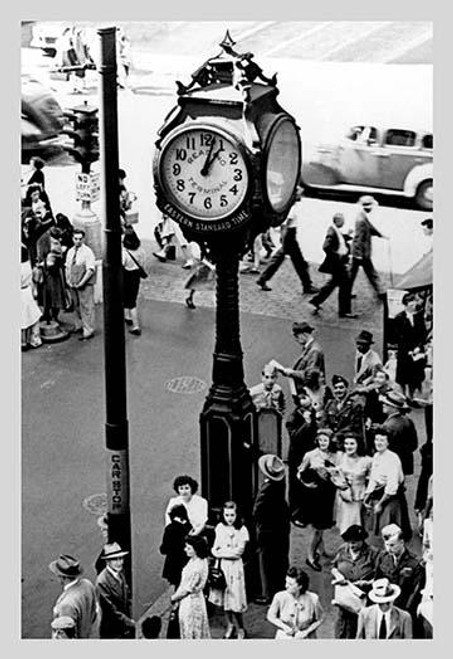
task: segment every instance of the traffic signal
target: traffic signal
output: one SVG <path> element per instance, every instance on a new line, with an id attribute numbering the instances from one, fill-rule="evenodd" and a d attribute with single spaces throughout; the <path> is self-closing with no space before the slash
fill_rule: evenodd
<path id="1" fill-rule="evenodd" d="M 72 139 L 72 143 L 65 146 L 65 150 L 78 162 L 82 164 L 82 171 L 89 171 L 90 164 L 97 161 L 99 157 L 98 124 L 98 108 L 90 106 L 85 101 L 85 104 L 64 112 L 64 114 L 70 125 L 68 128 L 64 128 L 62 132 L 67 135 Z"/>

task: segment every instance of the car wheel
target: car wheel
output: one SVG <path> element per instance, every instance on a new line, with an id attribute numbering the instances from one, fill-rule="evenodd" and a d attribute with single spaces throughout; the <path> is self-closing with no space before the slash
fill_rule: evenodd
<path id="1" fill-rule="evenodd" d="M 417 189 L 416 195 L 415 199 L 417 204 L 421 209 L 426 210 L 432 210 L 433 206 L 433 180 L 429 179 L 421 183 Z"/>

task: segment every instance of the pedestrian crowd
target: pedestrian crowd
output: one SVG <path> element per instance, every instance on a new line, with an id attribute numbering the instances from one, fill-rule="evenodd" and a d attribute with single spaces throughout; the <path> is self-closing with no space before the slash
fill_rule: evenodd
<path id="1" fill-rule="evenodd" d="M 166 638 L 210 639 L 213 614 L 224 613 L 224 639 L 250 639 L 244 616 L 251 601 L 263 608 L 262 617 L 275 628 L 275 639 L 292 640 L 322 638 L 328 606 L 336 610 L 334 634 L 337 639 L 433 638 L 433 555 L 432 532 L 433 510 L 432 433 L 428 415 L 426 419 L 426 440 L 421 448 L 422 464 L 414 501 L 408 501 L 407 487 L 414 475 L 414 454 L 420 442 L 410 414 L 417 405 L 420 382 L 414 382 L 411 399 L 404 394 L 405 381 L 392 379 L 373 346 L 373 334 L 364 328 L 357 335 L 353 382 L 337 373 L 326 383 L 326 362 L 322 346 L 315 338 L 315 328 L 304 320 L 292 325 L 292 333 L 301 352 L 290 369 L 274 360 L 262 367 L 262 382 L 249 390 L 258 413 L 270 409 L 283 417 L 288 402 L 278 380 L 279 375 L 288 378 L 293 405 L 286 417 L 289 444 L 286 457 L 264 452 L 257 459 L 261 481 L 247 519 L 236 501 L 225 501 L 219 510 L 212 510 L 209 501 L 198 493 L 198 481 L 185 473 L 174 478 L 174 492 L 163 512 L 164 528 L 159 550 L 164 559 L 162 575 L 171 586 L 170 610 Z M 126 552 L 115 542 L 107 542 L 96 562 L 96 585 L 81 577 L 83 569 L 75 557 L 62 555 L 48 566 L 59 577 L 64 590 L 54 606 L 53 638 L 135 638 L 139 631 L 131 613 L 130 595 L 124 571 Z M 140 629 L 143 638 L 157 638 L 162 632 L 162 619 L 146 617 Z M 307 553 L 289 560 L 291 538 L 298 528 L 307 541 Z M 325 530 L 336 528 L 341 541 L 334 554 L 328 554 L 324 542 Z M 309 583 L 317 572 L 325 579 L 331 602 L 321 601 L 321 594 Z M 426 355 L 429 336 L 427 332 L 418 348 Z M 421 541 L 422 551 L 418 553 L 407 543 Z M 100 525 L 105 537 L 109 537 L 106 516 Z M 417 512 L 416 524 L 411 523 L 410 506 Z"/>
<path id="2" fill-rule="evenodd" d="M 22 299 L 21 340 L 22 350 L 41 347 L 43 340 L 49 342 L 66 339 L 68 334 L 80 334 L 79 340 L 87 341 L 95 337 L 95 288 L 97 272 L 95 252 L 86 244 L 86 230 L 72 224 L 67 216 L 62 213 L 54 213 L 45 187 L 44 160 L 34 156 L 30 163 L 30 172 L 23 177 L 21 215 L 21 293 Z M 131 222 L 131 208 L 136 196 L 125 187 L 126 171 L 119 170 L 120 211 L 122 226 L 122 250 L 124 318 L 131 334 L 139 336 L 141 331 L 137 307 L 137 301 L 141 279 L 146 278 L 145 255 L 139 238 Z M 62 318 L 61 313 L 72 314 Z"/>

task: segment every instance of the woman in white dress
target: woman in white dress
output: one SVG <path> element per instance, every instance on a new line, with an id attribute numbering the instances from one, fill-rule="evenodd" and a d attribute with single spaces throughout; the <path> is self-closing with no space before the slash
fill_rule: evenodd
<path id="1" fill-rule="evenodd" d="M 187 511 L 189 520 L 192 526 L 192 534 L 197 534 L 203 531 L 208 518 L 208 503 L 206 499 L 196 494 L 198 487 L 197 481 L 188 475 L 182 475 L 175 478 L 173 487 L 178 496 L 170 498 L 165 514 L 165 525 L 170 524 L 171 520 L 169 513 L 172 508 L 178 504 L 184 505 Z"/>
<path id="2" fill-rule="evenodd" d="M 337 453 L 337 468 L 344 477 L 347 487 L 343 489 L 337 489 L 334 510 L 335 521 L 341 535 L 352 525 L 364 526 L 364 509 L 363 502 L 372 464 L 372 458 L 362 454 L 361 443 L 356 435 L 346 434 L 344 441 L 344 452 Z"/>
<path id="3" fill-rule="evenodd" d="M 172 596 L 171 601 L 174 606 L 179 607 L 178 614 L 181 639 L 210 639 L 210 633 L 205 598 L 203 593 L 208 577 L 208 560 L 209 548 L 204 538 L 199 536 L 188 536 L 186 539 L 185 550 L 189 560 L 182 572 L 180 585 Z"/>
<path id="4" fill-rule="evenodd" d="M 237 506 L 233 501 L 229 501 L 224 504 L 222 512 L 222 521 L 216 526 L 214 544 L 212 548 L 212 553 L 215 558 L 220 559 L 220 567 L 225 575 L 226 587 L 224 591 L 212 589 L 209 596 L 209 601 L 223 608 L 225 612 L 227 627 L 224 637 L 230 639 L 237 633 L 238 639 L 244 639 L 246 635 L 243 620 L 243 613 L 247 610 L 247 606 L 244 571 L 242 556 L 249 538 L 249 533 L 238 513 Z M 235 628 L 235 621 L 237 625 L 237 632 Z"/>
<path id="5" fill-rule="evenodd" d="M 40 335 L 39 321 L 41 317 L 42 313 L 33 296 L 33 290 L 32 271 L 27 248 L 22 244 L 21 253 L 21 303 L 22 307 L 21 326 L 21 340 L 22 350 L 26 350 L 29 348 L 36 348 L 42 345 L 42 341 Z"/>

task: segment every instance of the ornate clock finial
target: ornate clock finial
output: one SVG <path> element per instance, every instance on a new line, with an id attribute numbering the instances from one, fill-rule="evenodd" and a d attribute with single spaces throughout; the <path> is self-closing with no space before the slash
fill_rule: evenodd
<path id="1" fill-rule="evenodd" d="M 225 52 L 230 53 L 232 52 L 233 48 L 233 47 L 236 43 L 232 38 L 230 34 L 228 28 L 225 35 L 225 36 L 223 40 L 219 45 L 222 47 Z"/>

